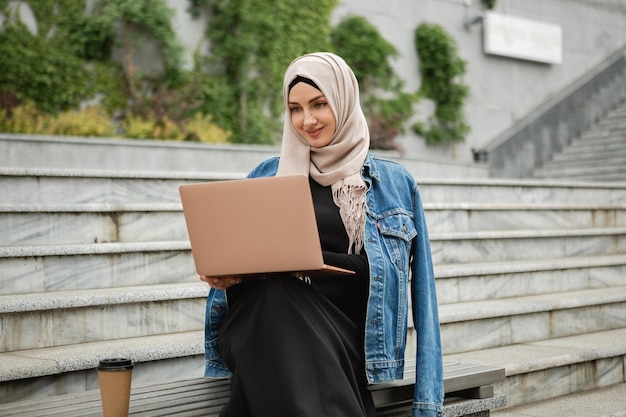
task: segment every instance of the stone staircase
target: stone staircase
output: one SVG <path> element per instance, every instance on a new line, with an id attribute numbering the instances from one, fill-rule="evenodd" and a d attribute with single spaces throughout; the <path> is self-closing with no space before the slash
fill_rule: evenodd
<path id="1" fill-rule="evenodd" d="M 552 160 L 546 163 L 540 168 L 534 171 L 533 178 L 539 178 L 562 179 L 588 181 L 626 181 L 626 101 L 609 112 L 591 128 L 557 153 L 552 156 Z"/>
<path id="2" fill-rule="evenodd" d="M 200 377 L 203 371 L 203 328 L 206 285 L 198 281 L 193 266 L 178 196 L 179 184 L 237 178 L 241 175 L 185 172 L 113 171 L 1 168 L 0 179 L 0 403 L 98 389 L 94 368 L 99 358 L 110 356 L 131 356 L 137 364 L 132 381 L 137 384 Z M 428 222 L 437 280 L 445 361 L 490 364 L 506 367 L 507 380 L 496 386 L 496 392 L 505 393 L 510 406 L 624 382 L 626 350 L 626 183 L 603 183 L 468 179 L 419 180 Z"/>

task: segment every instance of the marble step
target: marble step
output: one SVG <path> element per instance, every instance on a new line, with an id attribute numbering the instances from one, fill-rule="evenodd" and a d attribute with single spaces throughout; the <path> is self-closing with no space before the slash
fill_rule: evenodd
<path id="1" fill-rule="evenodd" d="M 622 105 L 611 110 L 605 115 L 604 119 L 621 119 L 626 120 L 626 106 Z"/>
<path id="2" fill-rule="evenodd" d="M 0 205 L 0 246 L 57 245 L 126 242 L 187 241 L 188 235 L 180 204 L 175 203 L 149 204 L 137 204 L 39 205 Z M 456 231 L 540 229 L 626 226 L 626 204 L 603 205 L 599 204 L 575 205 L 543 204 L 497 204 L 425 203 L 426 220 L 431 233 Z"/>
<path id="3" fill-rule="evenodd" d="M 623 152 L 626 145 L 624 138 L 620 138 L 606 143 L 593 140 L 581 141 L 571 145 L 563 149 L 563 153 L 572 156 L 583 154 L 605 154 L 611 152 Z"/>
<path id="4" fill-rule="evenodd" d="M 535 230 L 559 228 L 564 229 L 570 229 L 596 227 L 616 227 L 626 226 L 626 205 L 595 205 L 526 204 L 448 204 L 424 203 L 426 218 L 430 233 L 462 231 L 485 231 L 534 229 Z"/>
<path id="5" fill-rule="evenodd" d="M 616 255 L 626 253 L 626 228 L 610 228 L 555 230 L 529 230 L 458 232 L 434 233 L 430 235 L 432 256 L 434 264 L 462 264 L 478 262 L 498 262 L 524 260 L 544 260 L 556 258 Z"/>
<path id="6" fill-rule="evenodd" d="M 454 362 L 467 362 L 504 367 L 506 371 L 506 380 L 498 383 L 494 386 L 494 391 L 507 393 L 507 407 L 513 407 L 611 385 L 625 382 L 624 371 L 626 364 L 626 326 L 624 328 L 529 342 L 500 347 L 448 355 L 445 359 Z"/>
<path id="7" fill-rule="evenodd" d="M 571 143 L 574 144 L 582 145 L 586 143 L 619 143 L 623 141 L 626 134 L 626 129 L 611 129 L 612 125 L 603 126 L 597 125 L 584 132 L 577 138 L 572 139 Z"/>
<path id="8" fill-rule="evenodd" d="M 2 325 L 3 340 L 0 344 L 0 351 L 9 352 L 118 339 L 203 330 L 206 299 L 208 292 L 208 286 L 197 279 L 197 283 L 187 284 L 143 286 L 94 290 L 51 292 L 0 296 L 0 321 Z"/>
<path id="9" fill-rule="evenodd" d="M 11 294 L 163 284 L 172 283 L 194 282 L 197 278 L 188 241 L 107 243 L 83 245 L 67 245 L 0 247 L 0 267 L 3 272 L 3 285 L 0 294 Z M 544 260 L 555 258 L 619 255 L 626 252 L 626 227 L 587 229 L 448 232 L 430 234 L 433 263 L 438 264 L 464 264 L 478 262 L 509 262 L 519 260 Z"/>
<path id="10" fill-rule="evenodd" d="M 626 145 L 624 149 L 602 152 L 584 153 L 563 152 L 554 155 L 552 160 L 545 164 L 552 164 L 572 162 L 580 162 L 593 161 L 597 163 L 600 161 L 609 160 L 612 158 L 621 158 L 622 160 L 626 160 Z"/>
<path id="11" fill-rule="evenodd" d="M 577 181 L 593 183 L 603 182 L 624 182 L 624 173 L 620 173 L 602 174 L 594 174 L 580 175 L 576 177 Z"/>
<path id="12" fill-rule="evenodd" d="M 584 204 L 617 204 L 626 203 L 626 184 L 609 182 L 590 184 L 584 181 L 544 180 L 518 180 L 500 179 L 478 180 L 443 180 L 418 180 L 423 204 L 432 203 L 442 204 L 446 203 L 477 204 L 491 203 L 500 204 L 571 204 L 575 205 Z"/>
<path id="13" fill-rule="evenodd" d="M 10 204 L 0 205 L 0 246 L 55 245 L 124 242 L 187 241 L 188 237 L 186 226 L 180 203 L 154 203 L 152 204 L 85 204 L 63 205 L 14 205 Z"/>
<path id="14" fill-rule="evenodd" d="M 0 311 L 4 337 L 0 350 L 7 352 L 124 338 L 129 338 L 202 329 L 207 286 L 202 283 L 197 284 L 148 286 L 0 296 Z M 582 332 L 599 329 L 603 326 L 626 325 L 626 316 L 619 320 L 594 321 L 590 317 L 605 316 L 618 316 L 619 309 L 626 307 L 626 286 L 612 286 L 549 294 L 545 293 L 506 298 L 501 295 L 497 298 L 450 303 L 440 300 L 440 318 L 442 325 L 442 339 L 452 341 L 456 336 L 472 333 L 473 337 L 448 345 L 457 350 L 446 353 L 490 347 L 495 343 L 517 343 L 528 337 L 549 337 L 571 331 Z M 569 320 L 570 310 L 575 310 L 575 320 Z M 621 285 L 626 284 L 626 277 L 621 274 Z"/>
<path id="15" fill-rule="evenodd" d="M 622 133 L 626 133 L 626 117 L 622 116 L 615 115 L 614 117 L 604 118 L 597 123 L 597 129 L 605 129 L 611 132 Z"/>
<path id="16" fill-rule="evenodd" d="M 580 163 L 572 162 L 564 164 L 547 164 L 543 167 L 535 170 L 535 176 L 551 177 L 558 175 L 564 178 L 574 178 L 578 175 L 595 174 L 595 175 L 617 173 L 626 173 L 626 161 L 618 158 L 610 158 L 612 159 L 598 161 L 586 162 L 581 161 Z M 626 181 L 626 175 L 624 175 L 624 181 Z"/>
<path id="17" fill-rule="evenodd" d="M 133 384 L 142 384 L 162 380 L 179 380 L 201 378 L 204 372 L 204 331 L 194 331 L 152 336 L 119 339 L 54 347 L 25 350 L 14 352 L 0 353 L 0 403 L 44 397 L 61 394 L 80 392 L 99 388 L 96 369 L 99 359 L 122 357 L 131 358 L 135 364 L 133 371 Z"/>
<path id="18" fill-rule="evenodd" d="M 572 257 L 557 259 L 460 264 L 434 265 L 438 300 L 441 305 L 488 300 L 506 299 L 520 297 L 614 287 L 626 285 L 626 254 L 622 253 L 614 256 L 582 257 Z"/>
<path id="19" fill-rule="evenodd" d="M 183 172 L 95 171 L 37 169 L 0 168 L 0 204 L 45 205 L 108 204 L 145 204 L 180 203 L 178 188 L 181 184 L 242 178 L 243 174 L 197 173 Z M 543 203 L 581 204 L 601 202 L 605 204 L 626 203 L 626 185 L 617 185 L 612 183 L 591 185 L 583 182 L 554 182 L 531 180 L 494 179 L 418 179 L 423 203 Z"/>
<path id="20" fill-rule="evenodd" d="M 626 139 L 622 138 L 620 140 L 616 140 L 610 143 L 605 143 L 593 141 L 590 140 L 585 142 L 581 142 L 563 149 L 562 154 L 573 160 L 578 156 L 595 155 L 604 156 L 608 153 L 614 152 L 618 154 L 623 152 L 626 147 Z"/>
<path id="21" fill-rule="evenodd" d="M 601 181 L 611 181 L 626 182 L 626 165 L 623 165 L 620 160 L 616 166 L 604 166 L 581 168 L 569 168 L 544 170 L 540 169 L 533 173 L 534 178 L 546 178 L 556 180 L 554 179 L 562 178 L 566 180 L 587 180 L 587 181 L 595 179 Z"/>
<path id="22" fill-rule="evenodd" d="M 531 342 L 549 339 L 583 334 L 593 332 L 626 328 L 626 276 L 622 286 L 582 290 L 564 293 L 546 294 L 512 298 L 440 305 L 439 309 L 442 343 L 444 354 L 451 354 Z"/>
<path id="23" fill-rule="evenodd" d="M 68 169 L 101 169 L 119 172 L 128 170 L 208 173 L 215 172 L 248 172 L 264 160 L 280 155 L 280 146 L 233 144 L 213 144 L 179 141 L 70 137 L 0 133 L 0 167 Z M 428 154 L 413 152 L 402 156 L 395 151 L 375 150 L 375 154 L 400 163 L 414 175 L 422 177 L 469 178 L 488 178 L 488 166 L 467 161 L 460 161 L 432 152 Z"/>
<path id="24" fill-rule="evenodd" d="M 75 170 L 0 168 L 0 189 L 4 190 L 0 197 L 0 203 L 9 204 L 69 205 L 78 204 L 140 204 L 163 203 L 180 203 L 178 188 L 182 184 L 242 178 L 243 174 L 164 172 L 81 171 Z"/>
<path id="25" fill-rule="evenodd" d="M 172 242 L 108 243 L 85 245 L 56 245 L 46 246 L 0 247 L 0 270 L 2 270 L 2 284 L 0 294 L 17 294 L 127 287 L 142 285 L 172 284 L 189 282 L 197 283 L 197 276 L 188 242 L 176 241 Z"/>

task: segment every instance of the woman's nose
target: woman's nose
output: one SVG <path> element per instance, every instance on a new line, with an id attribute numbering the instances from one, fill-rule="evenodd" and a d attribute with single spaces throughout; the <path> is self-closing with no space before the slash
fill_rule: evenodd
<path id="1" fill-rule="evenodd" d="M 312 112 L 307 112 L 305 115 L 304 125 L 312 125 L 316 124 L 317 121 L 315 117 Z"/>

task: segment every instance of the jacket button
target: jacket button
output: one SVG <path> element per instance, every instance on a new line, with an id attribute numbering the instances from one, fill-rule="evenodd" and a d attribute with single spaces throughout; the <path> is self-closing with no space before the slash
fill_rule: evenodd
<path id="1" fill-rule="evenodd" d="M 214 310 L 218 312 L 221 312 L 222 308 L 220 305 L 216 305 L 215 307 L 214 305 Z"/>

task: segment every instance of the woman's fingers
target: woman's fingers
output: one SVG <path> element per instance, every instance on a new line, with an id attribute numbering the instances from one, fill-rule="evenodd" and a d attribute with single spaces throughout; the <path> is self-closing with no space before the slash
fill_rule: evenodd
<path id="1" fill-rule="evenodd" d="M 227 289 L 234 285 L 241 283 L 241 278 L 236 276 L 222 277 L 209 277 L 200 275 L 200 280 L 204 281 L 212 288 L 216 289 L 223 290 Z"/>

